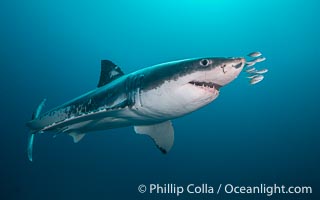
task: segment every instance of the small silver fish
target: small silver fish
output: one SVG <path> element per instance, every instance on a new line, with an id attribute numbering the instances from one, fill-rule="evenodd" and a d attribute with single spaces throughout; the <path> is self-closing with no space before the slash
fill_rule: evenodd
<path id="1" fill-rule="evenodd" d="M 251 62 L 253 61 L 249 62 L 251 61 L 247 62 L 246 63 L 246 67 L 250 67 L 256 64 L 256 62 Z"/>
<path id="2" fill-rule="evenodd" d="M 249 76 L 246 78 L 252 79 L 260 75 L 256 74 L 255 75 Z"/>
<path id="3" fill-rule="evenodd" d="M 251 69 L 247 69 L 246 72 L 248 73 L 256 71 L 256 69 L 254 68 L 249 68 Z"/>
<path id="4" fill-rule="evenodd" d="M 264 79 L 264 76 L 263 75 L 259 75 L 255 77 L 250 80 L 250 84 L 253 85 L 258 83 Z"/>
<path id="5" fill-rule="evenodd" d="M 253 62 L 257 63 L 260 62 L 264 61 L 267 59 L 264 57 L 261 57 L 257 58 L 254 60 L 250 62 Z"/>
<path id="6" fill-rule="evenodd" d="M 250 57 L 258 57 L 262 55 L 261 52 L 253 52 L 247 55 Z"/>
<path id="7" fill-rule="evenodd" d="M 268 69 L 264 69 L 260 70 L 254 72 L 257 74 L 263 74 L 268 72 Z"/>

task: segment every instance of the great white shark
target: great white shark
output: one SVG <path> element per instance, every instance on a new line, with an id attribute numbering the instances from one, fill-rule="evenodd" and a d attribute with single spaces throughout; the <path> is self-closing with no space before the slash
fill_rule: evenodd
<path id="1" fill-rule="evenodd" d="M 152 138 L 156 145 L 163 153 L 167 153 L 173 145 L 174 141 L 174 129 L 170 120 L 183 116 L 196 110 L 208 104 L 216 99 L 219 95 L 221 88 L 236 79 L 243 68 L 246 61 L 244 57 L 206 57 L 181 60 L 160 64 L 141 69 L 129 74 L 124 74 L 120 67 L 108 60 L 101 60 L 101 70 L 100 79 L 96 88 L 70 101 L 52 109 L 47 112 L 40 114 L 46 100 L 42 101 L 32 116 L 32 119 L 26 124 L 30 131 L 28 142 L 28 158 L 32 162 L 32 156 L 33 142 L 35 134 L 54 131 L 58 134 L 63 133 L 67 134 L 73 137 L 74 142 L 78 142 L 89 132 L 129 126 L 134 126 L 135 133 L 148 135 Z"/>

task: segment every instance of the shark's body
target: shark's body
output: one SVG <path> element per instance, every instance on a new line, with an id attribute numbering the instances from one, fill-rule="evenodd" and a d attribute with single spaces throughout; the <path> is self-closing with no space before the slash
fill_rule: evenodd
<path id="1" fill-rule="evenodd" d="M 157 65 L 145 68 L 126 75 L 121 70 L 118 66 L 107 60 L 102 60 L 100 80 L 97 88 L 79 97 L 40 115 L 44 102 L 40 104 L 32 119 L 26 124 L 31 130 L 28 152 L 29 159 L 32 160 L 32 146 L 34 135 L 40 132 L 53 131 L 57 133 L 65 133 L 73 136 L 75 142 L 78 142 L 87 132 L 130 126 L 134 126 L 137 133 L 149 135 L 154 140 L 156 144 L 163 153 L 167 152 L 172 148 L 174 137 L 174 131 L 170 120 L 185 115 L 206 105 L 218 97 L 220 88 L 235 79 L 242 70 L 245 64 L 245 58 L 196 58 L 171 62 Z"/>

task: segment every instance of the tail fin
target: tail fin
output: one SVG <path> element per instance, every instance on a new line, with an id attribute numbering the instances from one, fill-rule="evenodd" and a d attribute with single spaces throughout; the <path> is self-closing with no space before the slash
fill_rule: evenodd
<path id="1" fill-rule="evenodd" d="M 30 131 L 28 137 L 28 145 L 27 149 L 28 159 L 32 162 L 33 160 L 32 155 L 33 149 L 34 135 L 38 132 L 34 131 Z M 47 99 L 43 99 L 41 103 L 38 106 L 36 110 L 32 115 L 32 120 L 37 119 L 39 116 L 43 107 L 44 107 L 46 100 Z"/>
<path id="2" fill-rule="evenodd" d="M 36 134 L 32 133 L 29 133 L 28 138 L 28 146 L 27 148 L 28 158 L 32 163 L 33 159 L 32 157 L 33 147 L 34 135 Z"/>

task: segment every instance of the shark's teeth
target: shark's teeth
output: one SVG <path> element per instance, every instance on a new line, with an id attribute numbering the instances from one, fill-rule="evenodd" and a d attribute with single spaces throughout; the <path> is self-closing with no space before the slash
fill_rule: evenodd
<path id="1" fill-rule="evenodd" d="M 217 84 L 210 82 L 202 82 L 192 81 L 188 83 L 195 85 L 193 86 L 196 86 L 204 88 L 213 88 L 217 90 L 219 90 L 221 86 Z"/>

